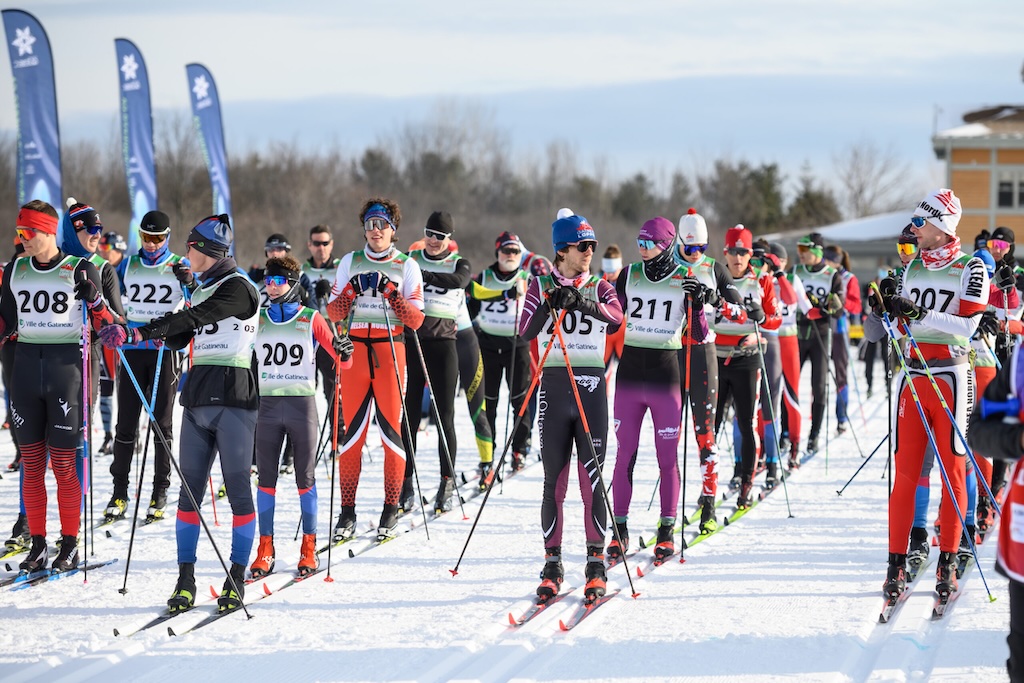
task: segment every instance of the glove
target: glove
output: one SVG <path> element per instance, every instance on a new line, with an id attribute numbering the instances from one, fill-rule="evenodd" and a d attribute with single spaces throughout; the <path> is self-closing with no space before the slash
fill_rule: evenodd
<path id="1" fill-rule="evenodd" d="M 744 306 L 747 312 L 748 318 L 758 324 L 762 324 L 766 318 L 764 310 L 760 303 L 751 300 L 744 303 Z"/>
<path id="2" fill-rule="evenodd" d="M 918 321 L 923 320 L 928 310 L 919 306 L 909 299 L 901 296 L 894 296 L 890 301 L 894 314 L 909 321 Z"/>
<path id="3" fill-rule="evenodd" d="M 348 361 L 352 356 L 354 352 L 354 345 L 350 338 L 346 335 L 339 335 L 334 338 L 333 343 L 333 347 L 339 359 L 343 362 Z"/>
<path id="4" fill-rule="evenodd" d="M 194 282 L 194 275 L 191 270 L 190 266 L 181 261 L 172 265 L 172 271 L 176 278 L 182 285 L 191 286 Z"/>
<path id="5" fill-rule="evenodd" d="M 996 270 L 993 279 L 993 284 L 1000 290 L 1005 292 L 1013 289 L 1016 285 L 1016 279 L 1011 266 L 1005 264 Z"/>
<path id="6" fill-rule="evenodd" d="M 83 277 L 75 283 L 74 290 L 74 298 L 86 302 L 90 309 L 94 307 L 99 303 L 100 295 L 99 291 L 95 284 L 83 274 Z"/>
<path id="7" fill-rule="evenodd" d="M 374 270 L 373 272 L 363 273 L 356 276 L 359 283 L 357 289 L 357 293 L 369 292 L 377 289 L 382 274 Z"/>
<path id="8" fill-rule="evenodd" d="M 717 297 L 711 289 L 706 286 L 694 277 L 688 277 L 683 279 L 682 284 L 682 289 L 691 299 L 695 305 L 703 305 L 710 302 L 713 305 L 717 303 Z"/>
<path id="9" fill-rule="evenodd" d="M 325 279 L 318 279 L 314 286 L 314 291 L 316 299 L 324 300 L 329 296 L 332 288 L 332 283 Z"/>
<path id="10" fill-rule="evenodd" d="M 887 301 L 896 295 L 898 291 L 896 280 L 891 277 L 887 277 L 880 280 L 878 288 L 884 300 Z"/>
<path id="11" fill-rule="evenodd" d="M 115 349 L 127 343 L 136 344 L 142 341 L 141 334 L 137 329 L 118 324 L 111 324 L 103 327 L 99 330 L 98 335 L 100 340 L 105 347 L 109 349 Z"/>
<path id="12" fill-rule="evenodd" d="M 549 305 L 553 308 L 562 309 L 566 311 L 573 311 L 579 308 L 583 303 L 583 297 L 579 290 L 571 286 L 563 286 L 554 289 L 549 297 Z"/>
<path id="13" fill-rule="evenodd" d="M 880 318 L 882 318 L 884 314 L 889 312 L 888 308 L 886 305 L 885 301 L 880 294 L 875 288 L 870 288 L 868 295 L 868 302 L 872 312 Z"/>
<path id="14" fill-rule="evenodd" d="M 835 314 L 842 310 L 842 301 L 839 296 L 833 293 L 829 293 L 821 303 L 820 307 L 823 315 L 828 316 Z"/>
<path id="15" fill-rule="evenodd" d="M 766 253 L 763 258 L 765 264 L 769 272 L 776 275 L 781 269 L 781 262 L 775 254 Z"/>
<path id="16" fill-rule="evenodd" d="M 518 299 L 520 295 L 520 291 L 518 285 L 515 285 L 503 291 L 503 300 L 513 300 Z"/>
<path id="17" fill-rule="evenodd" d="M 382 273 L 377 273 L 378 277 L 377 290 L 386 298 L 390 298 L 398 292 L 398 285 L 392 280 Z"/>
<path id="18" fill-rule="evenodd" d="M 810 304 L 812 308 L 821 308 L 821 302 L 817 296 L 811 293 L 807 293 L 807 297 Z"/>
<path id="19" fill-rule="evenodd" d="M 982 315 L 978 327 L 978 331 L 987 335 L 996 336 L 999 332 L 999 323 L 995 311 L 987 310 Z"/>

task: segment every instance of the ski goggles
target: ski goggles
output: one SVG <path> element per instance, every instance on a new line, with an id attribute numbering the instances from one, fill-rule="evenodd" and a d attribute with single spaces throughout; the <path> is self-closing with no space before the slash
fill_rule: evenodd
<path id="1" fill-rule="evenodd" d="M 364 222 L 364 232 L 370 232 L 375 230 L 384 231 L 392 227 L 388 221 L 382 218 L 370 218 Z"/>
<path id="2" fill-rule="evenodd" d="M 733 256 L 743 256 L 750 255 L 752 252 L 748 249 L 740 247 L 727 248 L 726 253 Z"/>
<path id="3" fill-rule="evenodd" d="M 987 241 L 987 245 L 989 249 L 1009 250 L 1011 243 L 1005 240 L 995 239 L 991 239 Z"/>
<path id="4" fill-rule="evenodd" d="M 651 250 L 659 246 L 655 240 L 647 239 L 637 239 L 637 244 L 640 249 L 645 250 Z"/>
<path id="5" fill-rule="evenodd" d="M 85 231 L 92 236 L 99 235 L 103 229 L 103 224 L 96 223 L 92 225 L 85 225 L 79 226 L 75 228 L 75 233 Z"/>
<path id="6" fill-rule="evenodd" d="M 700 245 L 683 245 L 683 253 L 686 255 L 693 255 L 699 253 L 704 253 L 708 247 L 705 243 Z"/>
<path id="7" fill-rule="evenodd" d="M 140 237 L 142 242 L 148 244 L 162 244 L 167 238 L 167 234 L 155 234 L 140 232 Z"/>
<path id="8" fill-rule="evenodd" d="M 578 252 L 582 253 L 586 253 L 589 251 L 596 251 L 597 245 L 597 241 L 585 241 L 572 245 L 568 246 L 574 246 Z"/>
<path id="9" fill-rule="evenodd" d="M 283 275 L 268 275 L 264 277 L 264 282 L 266 286 L 274 285 L 280 287 L 286 285 L 288 282 L 288 278 Z"/>
<path id="10" fill-rule="evenodd" d="M 15 229 L 19 239 L 24 241 L 33 239 L 37 236 L 37 232 L 35 229 L 19 227 Z"/>
<path id="11" fill-rule="evenodd" d="M 900 255 L 905 256 L 911 256 L 915 255 L 918 251 L 919 247 L 916 243 L 908 243 L 902 242 L 897 244 L 897 250 Z"/>
<path id="12" fill-rule="evenodd" d="M 425 237 L 439 241 L 443 241 L 450 236 L 450 234 L 435 230 L 425 228 L 424 233 Z"/>
<path id="13" fill-rule="evenodd" d="M 518 248 L 514 247 L 504 247 L 498 251 L 502 254 L 508 256 L 518 255 L 522 252 Z"/>

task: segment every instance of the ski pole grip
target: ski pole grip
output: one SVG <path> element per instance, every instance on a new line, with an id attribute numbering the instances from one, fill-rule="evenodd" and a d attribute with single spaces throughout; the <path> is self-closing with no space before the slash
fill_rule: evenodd
<path id="1" fill-rule="evenodd" d="M 1007 401 L 995 401 L 982 398 L 980 404 L 980 411 L 982 419 L 986 419 L 1000 415 L 1005 416 L 1015 417 L 1020 415 L 1020 400 L 1015 397 L 1008 397 Z"/>

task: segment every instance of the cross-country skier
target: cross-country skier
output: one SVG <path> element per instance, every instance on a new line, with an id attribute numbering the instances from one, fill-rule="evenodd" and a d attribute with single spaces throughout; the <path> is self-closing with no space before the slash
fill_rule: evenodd
<path id="1" fill-rule="evenodd" d="M 858 319 L 862 311 L 859 281 L 851 271 L 849 255 L 838 245 L 830 245 L 823 250 L 823 260 L 837 270 L 841 283 L 841 297 L 843 301 L 843 309 L 833 324 L 832 335 L 832 357 L 837 385 L 836 390 L 837 435 L 842 435 L 848 428 L 849 387 L 847 379 L 849 363 L 849 326 L 851 320 Z"/>
<path id="2" fill-rule="evenodd" d="M 111 455 L 113 446 L 113 402 L 117 369 L 117 355 L 104 347 L 100 346 L 103 354 L 100 370 L 100 392 L 99 401 L 101 418 L 104 430 L 104 440 L 98 452 L 103 455 Z M 115 231 L 107 231 L 101 238 L 98 249 L 97 254 L 116 269 L 124 258 L 124 253 L 127 249 L 127 244 L 123 236 Z"/>
<path id="3" fill-rule="evenodd" d="M 309 279 L 311 299 L 308 305 L 319 311 L 322 316 L 327 317 L 327 304 L 340 259 L 333 256 L 334 242 L 330 227 L 324 224 L 319 224 L 310 228 L 307 247 L 311 257 L 302 262 L 302 274 Z M 334 361 L 326 347 L 318 346 L 316 354 L 317 367 L 324 396 L 327 401 L 327 421 L 328 429 L 325 435 L 326 442 L 333 445 L 335 377 Z M 337 454 L 331 453 L 332 462 Z"/>

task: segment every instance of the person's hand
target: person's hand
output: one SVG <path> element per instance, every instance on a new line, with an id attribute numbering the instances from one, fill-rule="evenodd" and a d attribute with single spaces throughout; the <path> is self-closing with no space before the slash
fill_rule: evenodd
<path id="1" fill-rule="evenodd" d="M 884 314 L 889 313 L 886 303 L 879 290 L 874 287 L 870 287 L 868 294 L 868 302 L 872 312 L 880 318 L 882 318 Z"/>
<path id="2" fill-rule="evenodd" d="M 712 293 L 710 289 L 694 277 L 687 277 L 682 280 L 681 288 L 691 299 L 695 305 L 703 305 L 709 302 Z"/>
<path id="3" fill-rule="evenodd" d="M 190 286 L 194 283 L 194 275 L 189 265 L 184 262 L 180 261 L 172 266 L 172 272 L 181 285 Z"/>
<path id="4" fill-rule="evenodd" d="M 376 289 L 386 298 L 390 298 L 398 292 L 398 285 L 386 275 L 382 273 L 376 273 L 377 279 Z"/>
<path id="5" fill-rule="evenodd" d="M 977 330 L 983 334 L 994 336 L 998 334 L 1000 330 L 999 321 L 994 310 L 986 310 L 982 315 Z"/>
<path id="6" fill-rule="evenodd" d="M 761 304 L 752 300 L 744 302 L 744 306 L 747 312 L 748 318 L 758 324 L 761 324 L 765 322 L 766 316 L 763 308 Z"/>
<path id="7" fill-rule="evenodd" d="M 518 299 L 521 293 L 517 284 L 510 287 L 503 292 L 503 296 L 504 300 L 513 300 Z"/>
<path id="8" fill-rule="evenodd" d="M 109 349 L 115 349 L 128 343 L 133 344 L 138 344 L 141 340 L 141 334 L 135 329 L 119 324 L 110 324 L 101 328 L 98 333 L 98 337 L 104 346 Z"/>
<path id="9" fill-rule="evenodd" d="M 997 269 L 993 277 L 993 284 L 1000 290 L 1006 292 L 1016 287 L 1016 278 L 1011 266 L 1004 264 Z"/>
<path id="10" fill-rule="evenodd" d="M 315 297 L 320 300 L 324 300 L 329 296 L 332 289 L 332 283 L 326 279 L 318 279 L 314 285 L 314 289 Z"/>
<path id="11" fill-rule="evenodd" d="M 573 311 L 579 308 L 583 302 L 583 297 L 579 290 L 571 286 L 562 286 L 554 289 L 549 297 L 549 305 L 554 308 L 562 309 L 566 311 Z"/>
<path id="12" fill-rule="evenodd" d="M 334 338 L 333 343 L 333 347 L 339 359 L 343 362 L 348 361 L 352 356 L 354 352 L 354 345 L 350 338 L 346 335 L 339 335 Z"/>
<path id="13" fill-rule="evenodd" d="M 927 313 L 927 309 L 917 305 L 911 300 L 905 297 L 899 296 L 894 296 L 891 300 L 891 304 L 894 314 L 909 321 L 919 321 L 923 319 Z"/>
<path id="14" fill-rule="evenodd" d="M 75 283 L 74 288 L 74 295 L 75 299 L 83 301 L 91 308 L 95 307 L 99 303 L 100 293 L 94 282 L 92 282 L 83 272 L 82 278 Z"/>
<path id="15" fill-rule="evenodd" d="M 762 257 L 770 273 L 775 274 L 781 271 L 781 261 L 775 254 L 767 253 Z"/>

